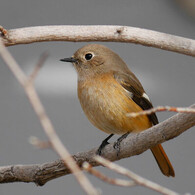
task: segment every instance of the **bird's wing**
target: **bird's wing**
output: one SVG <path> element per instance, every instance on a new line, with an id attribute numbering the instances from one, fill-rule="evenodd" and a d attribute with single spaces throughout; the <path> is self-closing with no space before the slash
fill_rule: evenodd
<path id="1" fill-rule="evenodd" d="M 126 90 L 129 92 L 130 96 L 131 99 L 144 110 L 146 110 L 152 108 L 153 108 L 153 106 L 143 88 L 141 84 L 133 74 L 132 76 L 129 74 L 121 73 L 117 72 L 113 72 L 114 77 L 119 84 Z M 152 114 L 148 116 L 151 121 L 153 124 L 154 125 L 158 124 L 158 119 L 155 113 Z"/>

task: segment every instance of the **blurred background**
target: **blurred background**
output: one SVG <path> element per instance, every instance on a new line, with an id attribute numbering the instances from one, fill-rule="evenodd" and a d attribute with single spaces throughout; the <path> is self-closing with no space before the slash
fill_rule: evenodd
<path id="1" fill-rule="evenodd" d="M 195 39 L 195 6 L 193 0 L 147 0 L 143 1 L 131 0 L 114 1 L 110 0 L 41 0 L 37 1 L 25 0 L 1 0 L 0 13 L 0 24 L 7 29 L 43 25 L 125 25 L 149 29 L 185 37 Z M 27 45 L 9 46 L 9 50 L 28 75 L 30 74 L 42 53 L 47 50 L 50 55 L 36 80 L 36 88 L 48 114 L 62 141 L 72 154 L 90 149 L 99 146 L 101 142 L 107 135 L 93 127 L 86 118 L 81 108 L 76 94 L 77 76 L 71 64 L 61 63 L 59 59 L 71 56 L 74 51 L 87 43 L 49 42 L 51 43 L 36 43 Z M 194 103 L 195 97 L 195 71 L 194 58 L 175 53 L 133 44 L 119 43 L 103 43 L 121 56 L 142 83 L 154 105 L 188 106 Z M 28 140 L 30 136 L 36 136 L 43 140 L 47 139 L 35 114 L 22 88 L 2 60 L 0 59 L 0 142 L 0 166 L 19 164 L 28 164 L 49 162 L 59 158 L 53 150 L 39 150 L 30 145 Z M 194 138 L 195 134 L 195 127 L 178 137 L 163 144 L 166 151 L 175 169 L 176 178 L 168 178 L 162 175 L 150 151 L 144 153 L 140 155 L 118 161 L 117 163 L 144 177 L 182 194 L 186 192 L 195 193 L 195 154 L 194 150 L 195 146 Z M 38 187 L 31 183 L 0 184 L 0 195 L 23 195 L 78 194 L 85 194 L 71 174 L 49 182 L 42 187 Z M 123 194 L 152 195 L 157 193 L 141 187 L 125 188 L 108 185 L 92 176 L 87 175 L 95 186 L 102 191 L 102 194 L 111 195 Z M 159 120 L 164 121 L 174 113 L 158 113 Z M 117 175 L 101 167 L 97 169 L 113 177 L 120 177 Z M 117 139 L 116 135 L 113 140 Z"/>

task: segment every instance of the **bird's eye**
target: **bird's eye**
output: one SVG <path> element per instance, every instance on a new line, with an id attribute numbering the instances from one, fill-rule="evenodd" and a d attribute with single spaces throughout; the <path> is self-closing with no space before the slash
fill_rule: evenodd
<path id="1" fill-rule="evenodd" d="M 85 59 L 88 60 L 92 59 L 93 55 L 90 53 L 88 53 L 85 55 Z"/>

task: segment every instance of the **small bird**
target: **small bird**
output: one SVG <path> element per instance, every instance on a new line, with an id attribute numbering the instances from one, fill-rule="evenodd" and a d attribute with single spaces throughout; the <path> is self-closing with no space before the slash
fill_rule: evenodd
<path id="1" fill-rule="evenodd" d="M 158 120 L 156 114 L 154 113 L 148 116 L 144 115 L 133 118 L 127 116 L 128 113 L 135 112 L 152 108 L 153 106 L 148 96 L 144 90 L 141 84 L 134 74 L 130 71 L 124 61 L 114 52 L 105 46 L 97 44 L 89 44 L 77 50 L 72 57 L 61 59 L 61 61 L 74 63 L 73 64 L 78 74 L 78 96 L 82 109 L 91 123 L 99 129 L 110 135 L 102 142 L 97 152 L 100 156 L 103 148 L 108 144 L 108 140 L 115 134 L 123 135 L 113 144 L 116 149 L 120 147 L 120 143 L 130 132 L 140 132 L 151 127 L 152 126 L 158 124 Z M 166 176 L 175 176 L 174 170 L 162 146 L 160 144 L 151 148 L 151 150 L 161 171 Z"/>

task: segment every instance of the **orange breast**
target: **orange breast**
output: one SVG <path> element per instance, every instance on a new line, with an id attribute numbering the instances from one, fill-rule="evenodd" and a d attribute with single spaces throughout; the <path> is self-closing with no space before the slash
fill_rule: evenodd
<path id="1" fill-rule="evenodd" d="M 78 81 L 78 96 L 82 107 L 86 115 L 93 125 L 105 132 L 111 134 L 111 133 L 116 134 L 123 134 L 127 132 L 138 132 L 151 127 L 151 123 L 147 116 L 141 116 L 134 118 L 127 117 L 126 114 L 132 112 L 137 112 L 142 110 L 130 97 L 129 93 L 111 76 L 113 75 L 105 74 L 100 76 L 96 76 L 95 78 L 84 81 Z"/>

